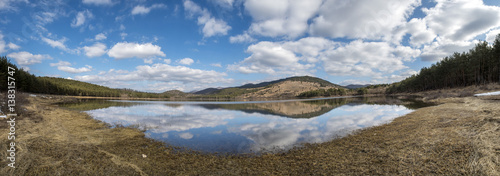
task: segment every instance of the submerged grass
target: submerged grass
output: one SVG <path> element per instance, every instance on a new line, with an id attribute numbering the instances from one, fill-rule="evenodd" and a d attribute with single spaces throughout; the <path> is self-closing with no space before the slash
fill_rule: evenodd
<path id="1" fill-rule="evenodd" d="M 346 137 L 319 144 L 310 144 L 281 153 L 257 155 L 224 155 L 204 154 L 192 151 L 174 152 L 173 147 L 145 137 L 139 129 L 121 127 L 111 128 L 104 123 L 93 119 L 86 114 L 57 107 L 52 103 L 64 101 L 65 97 L 53 98 L 30 97 L 30 103 L 26 108 L 29 112 L 25 114 L 22 120 L 17 122 L 17 139 L 16 168 L 1 167 L 0 174 L 27 175 L 313 175 L 478 175 L 498 175 L 500 109 L 496 100 L 484 100 L 477 98 L 451 98 L 440 100 L 441 105 L 419 109 L 405 116 L 396 119 L 391 123 L 358 131 Z M 0 127 L 1 148 L 7 148 L 7 127 Z M 6 152 L 0 152 L 1 164 L 6 165 Z"/>

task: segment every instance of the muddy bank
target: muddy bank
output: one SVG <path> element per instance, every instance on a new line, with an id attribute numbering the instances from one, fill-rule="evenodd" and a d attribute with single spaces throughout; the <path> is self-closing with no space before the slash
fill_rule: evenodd
<path id="1" fill-rule="evenodd" d="M 457 175 L 498 175 L 499 168 L 500 144 L 500 101 L 473 97 L 436 99 L 432 101 L 442 104 L 436 106 L 419 109 L 388 124 L 359 131 L 347 137 L 320 144 L 313 144 L 281 154 L 268 154 L 260 156 L 218 156 L 193 152 L 172 152 L 173 148 L 145 137 L 141 131 L 131 128 L 110 128 L 105 124 L 93 119 L 84 113 L 62 109 L 52 103 L 67 101 L 66 97 L 52 98 L 29 97 L 30 103 L 25 107 L 28 111 L 16 124 L 17 137 L 16 168 L 12 169 L 6 166 L 8 142 L 7 138 L 8 130 L 5 126 L 0 126 L 1 167 L 0 175 L 10 174 L 19 175 L 232 175 L 302 175 L 306 174 L 343 175 L 425 175 L 434 174 Z M 6 123 L 6 120 L 1 120 L 0 123 Z"/>

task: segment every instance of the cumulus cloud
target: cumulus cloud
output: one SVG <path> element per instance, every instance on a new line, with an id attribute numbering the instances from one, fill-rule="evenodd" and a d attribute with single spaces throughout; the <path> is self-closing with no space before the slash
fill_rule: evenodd
<path id="1" fill-rule="evenodd" d="M 471 40 L 478 35 L 483 34 L 491 29 L 500 25 L 500 7 L 484 5 L 483 0 L 459 0 L 455 1 L 437 0 L 437 5 L 432 8 L 422 10 L 427 14 L 424 19 L 427 23 L 429 29 L 433 31 L 441 37 L 455 41 Z"/>
<path id="2" fill-rule="evenodd" d="M 154 45 L 151 43 L 146 43 L 142 44 L 136 43 L 120 42 L 116 44 L 115 44 L 107 53 L 109 57 L 112 57 L 118 59 L 130 58 L 134 57 L 146 59 L 147 58 L 159 56 L 163 57 L 167 56 L 161 50 L 161 46 Z"/>
<path id="3" fill-rule="evenodd" d="M 194 63 L 194 60 L 190 58 L 184 58 L 178 61 L 179 64 L 188 65 L 192 65 L 190 64 Z"/>
<path id="4" fill-rule="evenodd" d="M 485 42 L 486 40 L 489 44 L 493 44 L 493 43 L 495 40 L 498 34 L 499 36 L 500 32 L 500 29 L 495 29 L 497 30 L 492 30 L 487 33 L 486 35 Z"/>
<path id="5" fill-rule="evenodd" d="M 220 19 L 217 19 L 211 16 L 210 12 L 206 9 L 202 8 L 192 1 L 186 0 L 183 4 L 189 18 L 193 18 L 193 17 L 197 16 L 197 21 L 198 25 L 203 26 L 202 30 L 204 37 L 210 37 L 218 35 L 227 35 L 228 32 L 231 28 L 226 22 Z"/>
<path id="6" fill-rule="evenodd" d="M 17 52 L 8 54 L 7 57 L 12 58 L 17 62 L 17 64 L 24 66 L 40 63 L 43 61 L 41 60 L 48 60 L 53 59 L 48 55 L 44 55 L 36 54 L 34 55 L 28 52 L 24 51 L 20 52 Z"/>
<path id="7" fill-rule="evenodd" d="M 13 43 L 10 43 L 6 46 L 10 49 L 15 50 L 20 49 L 20 46 L 17 45 Z"/>
<path id="8" fill-rule="evenodd" d="M 359 39 L 348 44 L 335 49 L 326 51 L 321 54 L 320 58 L 323 62 L 324 70 L 331 75 L 342 76 L 371 76 L 382 73 L 392 73 L 392 72 L 407 68 L 408 67 L 404 65 L 403 60 L 408 60 L 419 55 L 419 51 L 406 47 L 395 47 L 385 42 L 364 42 Z"/>
<path id="9" fill-rule="evenodd" d="M 87 65 L 85 67 L 77 68 L 70 67 L 72 64 L 66 61 L 60 61 L 57 63 L 52 63 L 49 65 L 53 67 L 57 66 L 58 70 L 70 73 L 77 73 L 90 72 L 92 68 L 91 66 Z"/>
<path id="10" fill-rule="evenodd" d="M 244 73 L 259 73 L 274 74 L 278 72 L 288 74 L 306 74 L 311 71 L 307 71 L 315 66 L 313 63 L 317 62 L 320 52 L 326 49 L 335 47 L 337 43 L 323 38 L 310 37 L 304 38 L 297 41 L 281 42 L 270 42 L 266 41 L 255 44 L 248 47 L 247 52 L 252 54 L 251 56 L 236 64 L 229 65 L 228 69 Z"/>
<path id="11" fill-rule="evenodd" d="M 294 38 L 302 35 L 308 30 L 308 20 L 315 15 L 320 7 L 322 0 L 312 0 L 304 1 L 284 0 L 264 1 L 254 0 L 249 0 L 244 2 L 245 10 L 253 17 L 253 21 L 249 29 L 252 34 L 256 34 L 264 36 L 275 37 L 282 36 Z"/>
<path id="12" fill-rule="evenodd" d="M 242 73 L 258 73 L 275 74 L 277 70 L 283 73 L 293 71 L 302 71 L 307 69 L 313 67 L 313 65 L 306 65 L 299 63 L 299 57 L 296 56 L 294 52 L 287 49 L 282 46 L 282 43 L 277 43 L 269 42 L 265 41 L 249 46 L 247 50 L 248 53 L 252 53 L 250 57 L 245 58 L 243 61 L 238 64 L 228 66 L 228 69 L 238 71 Z"/>
<path id="13" fill-rule="evenodd" d="M 83 11 L 79 12 L 78 12 L 76 16 L 73 20 L 71 24 L 71 27 L 78 27 L 82 25 L 89 19 L 93 18 L 93 14 L 88 10 Z"/>
<path id="14" fill-rule="evenodd" d="M 395 45 L 385 42 L 365 42 L 361 40 L 357 40 L 349 43 L 340 43 L 327 39 L 319 37 L 308 37 L 297 41 L 277 42 L 262 42 L 249 46 L 247 51 L 251 56 L 238 63 L 227 66 L 229 70 L 237 71 L 243 73 L 259 73 L 274 74 L 278 73 L 293 74 L 305 74 L 314 72 L 317 64 L 321 64 L 325 72 L 333 76 L 371 76 L 385 74 L 389 74 L 407 68 L 404 64 L 404 61 L 412 61 L 421 54 L 420 50 L 405 46 Z"/>
<path id="15" fill-rule="evenodd" d="M 231 36 L 229 41 L 231 42 L 229 43 L 249 43 L 257 41 L 247 33 L 243 33 L 245 34 L 235 35 L 237 36 Z"/>
<path id="16" fill-rule="evenodd" d="M 163 4 L 155 4 L 149 7 L 146 7 L 142 5 L 138 5 L 133 8 L 131 12 L 132 15 L 136 15 L 140 14 L 143 15 L 148 14 L 151 10 L 159 8 L 164 8 L 167 6 Z"/>
<path id="17" fill-rule="evenodd" d="M 84 46 L 83 48 L 87 57 L 98 57 L 103 55 L 107 52 L 107 48 L 105 44 L 98 42 L 91 46 Z"/>
<path id="18" fill-rule="evenodd" d="M 99 83 L 114 81 L 143 81 L 147 80 L 149 81 L 172 82 L 195 83 L 207 84 L 214 83 L 227 83 L 232 80 L 224 78 L 228 74 L 209 70 L 205 70 L 195 69 L 183 66 L 173 66 L 166 64 L 157 63 L 152 65 L 143 65 L 137 66 L 135 71 L 130 72 L 122 74 L 123 73 L 110 72 L 103 75 L 94 75 L 76 76 L 75 79 L 88 82 Z"/>
<path id="19" fill-rule="evenodd" d="M 48 38 L 42 37 L 41 40 L 48 44 L 52 47 L 54 48 L 58 48 L 62 50 L 67 51 L 68 49 L 64 43 L 65 43 L 67 39 L 65 38 L 64 38 L 60 40 L 53 40 Z"/>
<path id="20" fill-rule="evenodd" d="M 409 16 L 417 6 L 420 6 L 420 0 L 398 1 L 400 0 L 365 0 L 340 2 L 335 0 L 326 0 L 319 11 L 318 16 L 313 19 L 310 28 L 310 34 L 335 38 L 343 38 L 341 37 L 352 38 L 380 39 L 390 35 L 393 29 L 398 26 L 404 24 Z"/>
<path id="21" fill-rule="evenodd" d="M 493 32 L 498 32 L 498 27 L 500 27 L 500 7 L 494 6 L 487 6 L 480 0 L 460 0 L 454 1 L 438 0 L 436 6 L 429 8 L 423 8 L 423 12 L 427 15 L 424 18 L 412 19 L 403 27 L 406 33 L 410 34 L 410 45 L 422 49 L 422 55 L 420 56 L 423 61 L 429 61 L 434 62 L 439 60 L 446 56 L 448 56 L 455 52 L 461 52 L 469 50 L 477 43 L 476 39 L 481 35 L 486 35 L 485 41 L 492 41 Z"/>
<path id="22" fill-rule="evenodd" d="M 95 38 L 96 41 L 103 40 L 107 38 L 106 35 L 107 34 L 101 33 L 100 33 L 96 35 Z"/>
<path id="23" fill-rule="evenodd" d="M 82 0 L 82 3 L 86 4 L 99 5 L 111 5 L 113 4 L 112 0 Z"/>
<path id="24" fill-rule="evenodd" d="M 467 51 L 474 47 L 477 42 L 478 44 L 478 40 L 470 41 L 454 41 L 438 38 L 437 41 L 433 42 L 430 44 L 423 47 L 421 56 L 419 57 L 424 61 L 428 61 L 433 62 L 438 61 L 443 58 L 450 55 L 455 52 L 462 52 Z"/>

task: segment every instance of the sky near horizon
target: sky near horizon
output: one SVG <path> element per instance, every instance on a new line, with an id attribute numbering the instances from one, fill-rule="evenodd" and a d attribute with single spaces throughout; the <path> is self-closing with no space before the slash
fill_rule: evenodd
<path id="1" fill-rule="evenodd" d="M 130 88 L 141 91 L 160 92 L 176 89 L 184 91 L 191 91 L 211 87 L 226 87 L 272 80 L 293 76 L 309 75 L 318 77 L 340 85 L 388 83 L 399 81 L 453 53 L 467 51 L 480 41 L 492 42 L 500 30 L 500 0 L 359 0 L 355 1 L 335 0 L 209 0 L 202 1 L 188 0 L 153 1 L 141 0 L 40 0 L 0 0 L 0 56 L 6 56 L 19 66 L 38 76 L 53 76 L 83 81 L 115 88 Z"/>

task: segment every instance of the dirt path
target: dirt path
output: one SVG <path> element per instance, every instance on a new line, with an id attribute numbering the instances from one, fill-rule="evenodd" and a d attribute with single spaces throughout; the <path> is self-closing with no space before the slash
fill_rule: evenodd
<path id="1" fill-rule="evenodd" d="M 392 123 L 363 130 L 347 137 L 320 144 L 311 145 L 280 154 L 269 154 L 261 156 L 215 156 L 191 152 L 175 153 L 171 147 L 166 146 L 162 143 L 145 138 L 140 130 L 128 128 L 116 128 L 112 129 L 82 113 L 63 109 L 51 104 L 65 98 L 44 99 L 39 97 L 31 97 L 27 115 L 16 123 L 16 148 L 16 169 L 7 168 L 7 151 L 0 151 L 1 163 L 0 175 L 10 174 L 15 175 L 184 175 L 300 175 L 308 174 L 339 175 L 433 175 L 437 174 L 452 175 L 500 175 L 500 101 L 475 98 L 449 98 L 436 101 L 442 105 L 420 109 L 403 117 L 395 119 Z M 0 125 L 0 147 L 4 149 L 8 148 L 7 134 L 9 129 Z"/>

